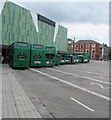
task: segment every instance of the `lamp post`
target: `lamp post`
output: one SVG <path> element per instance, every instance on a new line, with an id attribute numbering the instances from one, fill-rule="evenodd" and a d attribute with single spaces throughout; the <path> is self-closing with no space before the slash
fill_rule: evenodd
<path id="1" fill-rule="evenodd" d="M 74 47 L 75 49 L 74 45 L 75 41 L 75 37 L 74 36 L 73 45 L 73 54 L 74 52 Z"/>

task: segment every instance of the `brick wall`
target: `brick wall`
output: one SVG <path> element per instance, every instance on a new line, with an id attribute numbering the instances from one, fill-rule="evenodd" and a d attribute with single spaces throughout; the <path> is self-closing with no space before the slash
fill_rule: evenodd
<path id="1" fill-rule="evenodd" d="M 82 52 L 80 53 L 85 52 L 89 52 L 90 54 L 90 58 L 93 60 L 99 60 L 100 58 L 100 51 L 101 53 L 100 48 L 100 44 L 98 43 L 86 43 L 88 44 L 84 43 L 75 43 L 75 52 Z"/>

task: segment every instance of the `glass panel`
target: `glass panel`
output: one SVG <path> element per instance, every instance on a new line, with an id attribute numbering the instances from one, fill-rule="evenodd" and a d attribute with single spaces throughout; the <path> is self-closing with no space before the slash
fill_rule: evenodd
<path id="1" fill-rule="evenodd" d="M 39 32 L 38 27 L 38 23 L 37 14 L 31 12 L 31 14 L 35 27 L 37 32 Z"/>
<path id="2" fill-rule="evenodd" d="M 53 43 L 54 42 L 56 41 L 56 37 L 58 32 L 59 25 L 56 23 L 54 33 Z"/>

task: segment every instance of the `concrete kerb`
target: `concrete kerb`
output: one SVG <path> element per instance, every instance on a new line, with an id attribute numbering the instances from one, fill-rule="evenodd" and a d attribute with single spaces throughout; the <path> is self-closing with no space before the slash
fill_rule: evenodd
<path id="1" fill-rule="evenodd" d="M 2 64 L 0 62 L 0 119 L 2 119 Z"/>
<path id="2" fill-rule="evenodd" d="M 39 98 L 36 97 L 30 90 L 27 86 L 27 85 L 23 83 L 19 76 L 16 74 L 12 68 L 9 69 L 12 71 L 12 72 L 14 76 L 15 76 L 19 83 L 22 87 L 30 100 L 37 110 L 42 117 L 43 118 L 51 118 L 51 120 L 54 119 L 53 115 L 46 109 L 45 105 L 43 105 L 39 99 Z"/>

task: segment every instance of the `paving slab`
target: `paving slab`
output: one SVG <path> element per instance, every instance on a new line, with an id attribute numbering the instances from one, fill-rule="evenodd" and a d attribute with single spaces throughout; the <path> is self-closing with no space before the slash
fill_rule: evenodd
<path id="1" fill-rule="evenodd" d="M 2 118 L 42 118 L 42 117 L 39 112 L 38 112 L 36 108 L 31 101 L 24 90 L 19 83 L 13 73 L 10 67 L 9 66 L 4 64 L 2 70 L 3 68 L 2 75 Z M 0 85 L 1 87 L 1 83 Z"/>
<path id="2" fill-rule="evenodd" d="M 38 112 L 39 112 L 43 119 L 46 119 L 51 120 L 49 119 L 53 120 L 54 118 L 52 115 L 41 102 L 39 99 L 39 98 L 36 97 L 33 93 L 28 87 L 27 85 L 23 83 L 21 78 L 19 78 L 21 77 L 17 75 L 14 70 L 12 70 L 14 74 L 14 75 L 17 79 L 21 85 L 24 89 L 29 98 L 36 108 Z M 19 100 L 19 96 L 15 96 L 18 98 Z M 19 103 L 17 104 L 21 104 L 23 103 Z M 22 92 L 21 94 L 23 94 Z M 24 95 L 23 97 L 25 97 Z"/>

